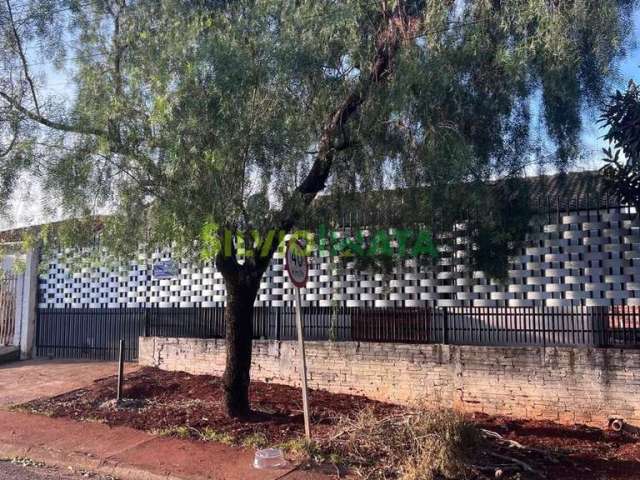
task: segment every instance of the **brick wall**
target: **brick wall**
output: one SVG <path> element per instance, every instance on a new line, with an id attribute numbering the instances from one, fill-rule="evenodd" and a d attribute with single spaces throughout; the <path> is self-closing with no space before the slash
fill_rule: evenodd
<path id="1" fill-rule="evenodd" d="M 344 342 L 307 342 L 307 356 L 310 387 L 336 392 L 358 394 L 385 401 L 405 403 L 420 399 L 434 406 L 445 406 L 471 412 L 476 411 L 520 417 L 549 419 L 566 423 L 584 423 L 601 426 L 610 415 L 621 415 L 630 423 L 640 426 L 640 351 L 590 348 L 494 347 L 389 344 Z M 139 363 L 144 365 L 199 374 L 221 375 L 224 368 L 224 341 L 149 337 L 140 339 Z M 299 384 L 297 342 L 254 341 L 252 379 L 295 385 Z"/>

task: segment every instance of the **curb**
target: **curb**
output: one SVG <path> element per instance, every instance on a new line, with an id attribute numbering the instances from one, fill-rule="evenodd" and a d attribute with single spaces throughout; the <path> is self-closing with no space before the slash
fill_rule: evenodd
<path id="1" fill-rule="evenodd" d="M 21 445 L 10 444 L 0 440 L 0 460 L 10 460 L 16 458 L 26 458 L 52 466 L 64 469 L 71 467 L 93 473 L 110 476 L 118 479 L 135 480 L 199 480 L 212 477 L 194 476 L 179 476 L 169 473 L 160 475 L 141 468 L 129 465 L 121 465 L 109 458 L 100 459 L 87 454 L 69 453 L 42 445 L 26 447 Z M 299 471 L 301 465 L 292 465 L 286 470 L 275 480 L 285 480 Z"/>
<path id="2" fill-rule="evenodd" d="M 36 446 L 28 447 L 6 443 L 0 440 L 0 458 L 6 459 L 21 458 L 26 458 L 53 466 L 65 469 L 69 467 L 85 470 L 89 472 L 130 480 L 193 480 L 193 477 L 179 477 L 172 474 L 159 475 L 137 467 L 125 465 L 120 465 L 116 462 L 112 462 L 109 458 L 101 459 L 79 454 L 75 455 L 42 446 Z"/>

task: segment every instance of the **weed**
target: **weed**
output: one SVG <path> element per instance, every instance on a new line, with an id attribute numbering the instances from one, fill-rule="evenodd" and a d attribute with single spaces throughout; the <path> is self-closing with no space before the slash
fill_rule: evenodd
<path id="1" fill-rule="evenodd" d="M 228 433 L 223 432 L 219 432 L 214 429 L 210 427 L 206 427 L 200 431 L 193 429 L 198 435 L 201 440 L 209 442 L 216 442 L 231 445 L 235 445 L 235 438 Z"/>
<path id="2" fill-rule="evenodd" d="M 33 414 L 40 415 L 48 417 L 54 417 L 54 411 L 44 408 L 40 409 L 32 407 L 28 404 L 19 404 L 17 405 L 12 405 L 8 407 L 8 411 L 15 412 Z"/>
<path id="3" fill-rule="evenodd" d="M 21 466 L 28 467 L 42 468 L 46 466 L 45 463 L 37 461 L 27 457 L 14 457 L 8 460 L 13 464 L 16 464 Z"/>
<path id="4" fill-rule="evenodd" d="M 174 437 L 178 438 L 185 439 L 192 437 L 192 432 L 191 428 L 185 425 L 181 425 L 179 426 L 175 426 L 159 429 L 152 431 L 152 433 L 159 436 L 170 437 Z"/>
<path id="5" fill-rule="evenodd" d="M 105 419 L 97 417 L 89 416 L 87 417 L 82 417 L 81 420 L 86 422 L 93 423 L 106 424 L 107 422 Z"/>
<path id="6" fill-rule="evenodd" d="M 208 442 L 216 442 L 229 445 L 233 445 L 236 443 L 235 439 L 231 434 L 223 432 L 219 432 L 209 426 L 201 430 L 185 425 L 181 425 L 160 429 L 154 430 L 150 433 L 160 436 L 173 437 L 184 439 L 195 438 Z"/>
<path id="7" fill-rule="evenodd" d="M 322 446 L 326 458 L 332 454 L 336 455 L 332 463 L 339 464 L 341 460 L 353 468 L 356 474 L 373 479 L 399 478 L 403 480 L 431 480 L 437 478 L 464 478 L 467 473 L 467 462 L 473 449 L 479 443 L 480 435 L 476 427 L 456 413 L 446 410 L 432 410 L 422 407 L 417 407 L 404 413 L 379 418 L 370 410 L 363 410 L 354 417 L 343 417 L 339 420 L 337 429 L 339 433 Z"/>
<path id="8" fill-rule="evenodd" d="M 318 444 L 313 441 L 309 441 L 305 438 L 300 437 L 286 441 L 277 446 L 285 452 L 285 453 L 294 458 L 301 461 L 312 460 L 321 460 L 324 458 L 324 454 Z"/>
<path id="9" fill-rule="evenodd" d="M 268 443 L 267 437 L 262 433 L 257 432 L 252 434 L 245 437 L 242 441 L 242 447 L 248 448 L 261 449 L 267 447 Z"/>

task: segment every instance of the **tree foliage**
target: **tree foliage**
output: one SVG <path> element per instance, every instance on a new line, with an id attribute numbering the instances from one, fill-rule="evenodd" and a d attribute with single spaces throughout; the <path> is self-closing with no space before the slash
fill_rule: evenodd
<path id="1" fill-rule="evenodd" d="M 603 111 L 601 122 L 609 129 L 604 138 L 614 147 L 603 148 L 605 165 L 601 170 L 610 188 L 626 203 L 640 209 L 640 90 L 634 82 L 630 80 L 627 91 L 623 92 L 618 91 L 613 95 Z"/>
<path id="2" fill-rule="evenodd" d="M 346 193 L 396 188 L 431 189 L 431 193 L 417 195 L 411 214 L 423 222 L 452 202 L 460 212 L 478 201 L 475 194 L 450 200 L 451 186 L 464 181 L 470 188 L 492 178 L 519 174 L 532 162 L 531 109 L 541 108 L 549 135 L 557 145 L 556 163 L 566 165 L 577 153 L 582 109 L 589 100 L 600 99 L 628 33 L 630 1 L 386 1 L 178 0 L 148 1 L 108 0 L 35 0 L 10 10 L 11 1 L 3 0 L 0 99 L 2 199 L 14 189 L 22 171 L 40 177 L 53 198 L 59 198 L 68 216 L 84 216 L 105 205 L 116 214 L 107 223 L 107 235 L 120 251 L 143 243 L 152 246 L 175 241 L 190 249 L 206 223 L 242 229 L 269 227 L 282 220 L 281 209 L 294 210 L 292 198 L 317 161 L 330 150 L 330 169 L 308 192 L 326 191 L 344 199 Z M 64 70 L 73 101 L 62 103 L 46 89 L 49 73 L 30 64 L 47 59 Z M 338 121 L 325 145 L 320 144 L 332 115 L 355 94 L 354 111 Z M 389 61 L 377 79 L 371 75 L 379 61 Z M 393 58 L 384 60 L 377 48 Z"/>

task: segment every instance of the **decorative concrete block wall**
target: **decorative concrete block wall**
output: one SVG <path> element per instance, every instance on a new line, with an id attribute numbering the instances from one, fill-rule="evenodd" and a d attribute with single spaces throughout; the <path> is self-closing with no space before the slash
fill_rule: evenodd
<path id="1" fill-rule="evenodd" d="M 640 351 L 632 350 L 577 348 L 523 348 L 393 344 L 342 342 L 306 342 L 309 387 L 340 393 L 362 394 L 378 400 L 403 404 L 421 400 L 434 407 L 445 406 L 468 412 L 481 412 L 524 418 L 548 419 L 565 423 L 582 423 L 603 426 L 610 415 L 623 416 L 629 424 L 640 425 Z M 198 374 L 222 375 L 225 362 L 225 341 L 150 337 L 140 339 L 139 364 Z M 299 386 L 298 342 L 254 341 L 251 377 L 255 380 Z"/>
<path id="2" fill-rule="evenodd" d="M 464 251 L 453 251 L 450 245 L 441 247 L 443 255 L 437 268 L 428 270 L 409 260 L 400 265 L 388 276 L 357 271 L 347 265 L 341 265 L 326 251 L 316 252 L 312 258 L 308 286 L 303 292 L 303 303 L 319 306 L 419 306 L 427 304 L 434 306 L 587 306 L 640 305 L 640 225 L 632 212 L 623 208 L 571 212 L 549 219 L 530 235 L 520 254 L 511 260 L 508 278 L 504 283 L 489 279 L 483 272 L 471 271 L 464 260 Z M 172 279 L 155 279 L 152 274 L 153 264 L 158 261 L 171 259 L 171 253 L 157 254 L 150 258 L 141 258 L 126 268 L 116 271 L 103 267 L 88 267 L 75 271 L 66 264 L 62 255 L 45 260 L 44 271 L 40 279 L 40 308 L 99 308 L 156 306 L 168 307 L 223 306 L 225 299 L 225 286 L 221 275 L 211 264 L 197 265 L 181 263 L 178 276 Z M 263 279 L 256 306 L 293 305 L 294 291 L 285 273 L 282 256 L 277 254 Z M 452 244 L 463 245 L 468 242 L 460 232 Z"/>

